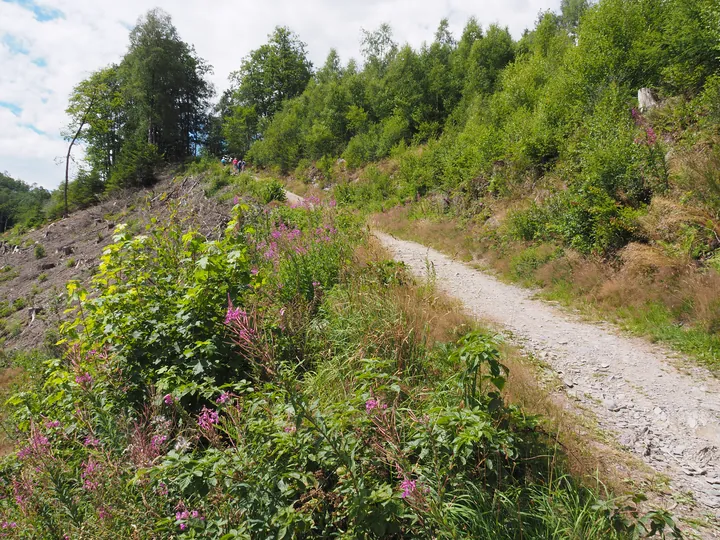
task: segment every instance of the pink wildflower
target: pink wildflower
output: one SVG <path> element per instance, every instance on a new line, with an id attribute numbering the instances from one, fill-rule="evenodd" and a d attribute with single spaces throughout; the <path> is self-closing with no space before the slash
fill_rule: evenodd
<path id="1" fill-rule="evenodd" d="M 259 271 L 257 268 L 252 268 L 250 272 L 251 274 L 251 275 L 255 276 L 258 275 Z"/>
<path id="2" fill-rule="evenodd" d="M 227 402 L 230 398 L 230 394 L 224 392 L 216 399 L 216 403 L 221 404 L 223 404 Z"/>
<path id="3" fill-rule="evenodd" d="M 648 145 L 654 145 L 656 142 L 657 137 L 653 129 L 654 128 L 648 127 L 646 130 Z"/>
<path id="4" fill-rule="evenodd" d="M 91 435 L 88 435 L 84 440 L 83 445 L 87 447 L 96 447 L 100 446 L 100 440 L 96 438 Z"/>
<path id="5" fill-rule="evenodd" d="M 159 450 L 162 445 L 167 441 L 167 436 L 165 435 L 154 435 L 151 440 L 151 447 L 155 450 Z"/>
<path id="6" fill-rule="evenodd" d="M 233 205 L 235 206 L 239 204 L 239 197 L 236 195 L 233 200 Z"/>
<path id="7" fill-rule="evenodd" d="M 400 489 L 402 490 L 401 498 L 406 498 L 410 496 L 415 492 L 416 488 L 416 481 L 405 478 L 400 485 Z"/>
<path id="8" fill-rule="evenodd" d="M 366 401 L 366 410 L 368 413 L 375 409 L 379 406 L 379 402 L 376 400 L 371 398 Z"/>
<path id="9" fill-rule="evenodd" d="M 96 491 L 100 485 L 97 476 L 101 468 L 101 464 L 91 458 L 86 462 L 83 463 L 83 472 L 80 474 L 83 481 L 83 487 L 88 491 Z"/>
<path id="10" fill-rule="evenodd" d="M 78 384 L 84 387 L 87 386 L 85 385 L 90 386 L 92 384 L 93 378 L 90 374 L 86 372 L 82 375 L 80 375 L 76 376 L 75 381 Z"/>
<path id="11" fill-rule="evenodd" d="M 210 430 L 213 426 L 219 422 L 219 415 L 217 411 L 211 410 L 204 407 L 198 417 L 198 423 L 201 428 L 205 430 Z"/>
<path id="12" fill-rule="evenodd" d="M 180 530 L 184 530 L 183 531 L 187 529 L 187 524 L 183 523 L 182 522 L 179 526 Z"/>
<path id="13" fill-rule="evenodd" d="M 45 425 L 47 429 L 57 428 L 61 426 L 61 424 L 59 421 L 55 420 L 56 421 L 47 421 Z"/>
<path id="14" fill-rule="evenodd" d="M 171 394 L 166 394 L 163 398 L 164 403 L 167 405 L 171 405 L 175 402 L 174 398 Z"/>
<path id="15" fill-rule="evenodd" d="M 285 426 L 284 431 L 287 433 L 295 433 L 296 431 L 296 427 L 294 426 Z"/>

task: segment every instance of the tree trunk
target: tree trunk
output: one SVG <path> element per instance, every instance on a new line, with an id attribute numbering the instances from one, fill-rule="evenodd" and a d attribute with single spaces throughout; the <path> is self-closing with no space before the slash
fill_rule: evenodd
<path id="1" fill-rule="evenodd" d="M 87 108 L 84 113 L 79 126 L 69 145 L 66 157 L 66 165 L 64 191 L 64 217 L 67 217 L 68 213 L 68 196 L 69 174 L 69 164 L 72 148 L 80 134 L 87 120 L 87 118 L 94 104 L 94 98 L 90 100 Z"/>

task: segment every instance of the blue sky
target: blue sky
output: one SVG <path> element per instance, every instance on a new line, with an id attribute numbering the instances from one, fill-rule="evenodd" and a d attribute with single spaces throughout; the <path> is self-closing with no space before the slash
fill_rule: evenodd
<path id="1" fill-rule="evenodd" d="M 171 14 L 182 38 L 195 45 L 197 53 L 215 67 L 211 78 L 219 92 L 227 87 L 227 77 L 249 51 L 261 45 L 276 25 L 289 25 L 307 43 L 311 61 L 321 65 L 330 47 L 336 48 L 344 61 L 359 56 L 360 28 L 374 29 L 384 22 L 391 23 L 397 41 L 417 46 L 431 39 L 440 20 L 446 16 L 456 37 L 470 16 L 474 15 L 483 26 L 496 22 L 506 25 L 517 38 L 526 27 L 532 27 L 540 11 L 558 8 L 560 0 L 364 0 L 265 0 L 261 2 L 246 0 L 213 0 L 209 2 L 181 0 L 0 0 L 0 169 L 15 177 L 52 189 L 61 183 L 64 172 L 61 162 L 67 148 L 61 134 L 68 120 L 64 112 L 68 97 L 74 85 L 94 71 L 120 59 L 127 46 L 128 32 L 140 15 L 157 6 Z M 76 157 L 81 161 L 83 149 L 79 147 Z"/>

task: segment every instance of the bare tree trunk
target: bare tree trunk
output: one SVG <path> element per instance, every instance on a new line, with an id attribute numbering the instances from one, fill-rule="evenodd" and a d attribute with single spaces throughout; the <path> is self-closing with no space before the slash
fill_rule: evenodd
<path id="1" fill-rule="evenodd" d="M 84 113 L 79 126 L 69 145 L 66 157 L 66 165 L 64 191 L 64 217 L 67 217 L 68 213 L 68 196 L 69 174 L 69 164 L 72 148 L 80 134 L 87 120 L 87 118 L 94 104 L 95 99 L 93 98 L 88 105 L 88 106 Z"/>

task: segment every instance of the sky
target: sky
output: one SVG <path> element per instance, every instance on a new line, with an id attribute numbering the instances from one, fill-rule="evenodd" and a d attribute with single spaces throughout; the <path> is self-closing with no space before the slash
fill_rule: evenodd
<path id="1" fill-rule="evenodd" d="M 424 42 L 430 42 L 441 19 L 447 17 L 453 34 L 458 37 L 470 16 L 475 16 L 484 28 L 494 22 L 507 27 L 516 39 L 525 29 L 533 27 L 539 13 L 549 8 L 557 11 L 561 0 L 362 0 L 209 0 L 205 2 L 181 0 L 0 0 L 0 170 L 29 183 L 53 189 L 64 180 L 64 158 L 68 147 L 61 134 L 69 121 L 64 113 L 72 87 L 94 71 L 120 60 L 127 49 L 129 31 L 146 11 L 159 6 L 171 15 L 182 39 L 195 46 L 197 53 L 215 68 L 210 78 L 219 93 L 228 87 L 228 74 L 239 67 L 243 57 L 266 41 L 276 25 L 288 25 L 308 46 L 308 53 L 315 66 L 322 66 L 331 46 L 337 49 L 344 63 L 351 58 L 359 59 L 361 29 L 373 30 L 386 21 L 393 27 L 395 41 L 418 47 Z M 82 159 L 82 147 L 74 152 L 76 159 Z"/>

